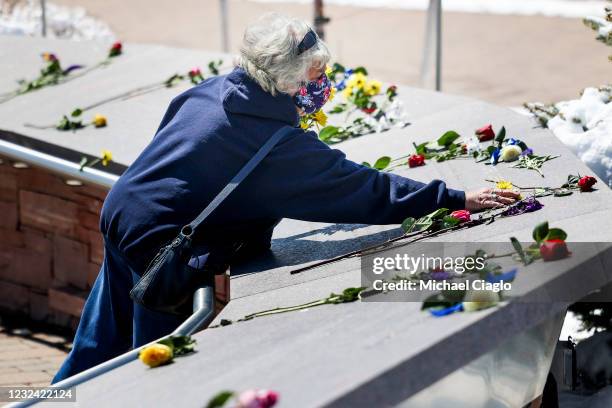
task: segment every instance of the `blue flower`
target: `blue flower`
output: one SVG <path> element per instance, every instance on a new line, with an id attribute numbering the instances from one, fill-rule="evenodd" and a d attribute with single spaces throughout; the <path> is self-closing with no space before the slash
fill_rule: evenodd
<path id="1" fill-rule="evenodd" d="M 433 316 L 440 317 L 452 314 L 453 313 L 458 312 L 463 310 L 463 305 L 461 302 L 449 307 L 441 309 L 436 309 L 432 308 L 428 309 L 429 311 Z"/>
<path id="2" fill-rule="evenodd" d="M 491 154 L 490 162 L 492 165 L 496 165 L 498 163 L 500 156 L 501 152 L 499 148 L 495 148 Z"/>
<path id="3" fill-rule="evenodd" d="M 520 156 L 528 156 L 533 154 L 533 149 L 529 148 L 528 148 L 524 150 L 523 150 Z"/>

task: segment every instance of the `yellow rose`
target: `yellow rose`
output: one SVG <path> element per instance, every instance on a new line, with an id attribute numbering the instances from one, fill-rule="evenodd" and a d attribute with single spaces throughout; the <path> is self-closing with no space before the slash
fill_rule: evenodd
<path id="1" fill-rule="evenodd" d="M 366 83 L 364 91 L 369 95 L 372 96 L 376 95 L 380 93 L 382 87 L 382 83 L 381 82 L 376 80 L 373 80 Z"/>
<path id="2" fill-rule="evenodd" d="M 95 114 L 92 123 L 95 127 L 99 128 L 100 127 L 105 127 L 107 124 L 107 120 L 105 116 L 99 114 Z"/>
<path id="3" fill-rule="evenodd" d="M 107 166 L 110 161 L 112 161 L 112 153 L 108 150 L 103 150 L 101 159 L 102 163 L 103 166 Z"/>
<path id="4" fill-rule="evenodd" d="M 314 114 L 314 120 L 321 126 L 326 126 L 327 120 L 328 118 L 326 114 L 321 110 L 320 110 L 315 113 Z"/>
<path id="5" fill-rule="evenodd" d="M 509 190 L 513 189 L 513 184 L 510 182 L 505 180 L 501 180 L 496 183 L 496 187 L 501 190 Z"/>
<path id="6" fill-rule="evenodd" d="M 139 354 L 139 359 L 145 364 L 153 368 L 172 361 L 173 357 L 173 353 L 172 349 L 168 346 L 163 344 L 156 343 L 149 346 L 144 347 Z"/>

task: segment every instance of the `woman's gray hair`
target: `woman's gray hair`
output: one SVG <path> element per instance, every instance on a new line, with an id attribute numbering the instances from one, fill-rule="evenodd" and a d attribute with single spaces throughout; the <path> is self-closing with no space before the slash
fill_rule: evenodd
<path id="1" fill-rule="evenodd" d="M 241 67 L 265 90 L 273 95 L 277 92 L 292 94 L 296 92 L 300 85 L 308 81 L 308 71 L 311 67 L 318 68 L 324 67 L 330 59 L 330 53 L 324 42 L 319 38 L 313 47 L 298 55 L 298 45 L 311 28 L 308 24 L 298 19 L 292 18 L 276 13 L 268 13 L 249 25 L 245 31 L 237 65 Z"/>

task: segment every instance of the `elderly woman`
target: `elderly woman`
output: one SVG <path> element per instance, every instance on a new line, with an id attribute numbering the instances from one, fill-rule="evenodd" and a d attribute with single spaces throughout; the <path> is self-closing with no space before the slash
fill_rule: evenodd
<path id="1" fill-rule="evenodd" d="M 131 301 L 129 291 L 162 245 L 176 236 L 181 227 L 194 219 L 240 169 L 276 131 L 284 127 L 292 128 L 244 181 L 202 224 L 195 239 L 212 270 L 224 271 L 239 246 L 249 253 L 269 249 L 273 227 L 284 217 L 310 221 L 337 223 L 399 224 L 408 216 L 419 217 L 440 207 L 475 210 L 509 204 L 518 197 L 513 192 L 496 192 L 487 189 L 466 193 L 448 188 L 440 179 L 424 183 L 368 168 L 346 159 L 344 154 L 320 141 L 316 133 L 299 128 L 300 114 L 314 112 L 326 102 L 331 87 L 324 70 L 330 59 L 328 48 L 304 22 L 275 14 L 265 16 L 247 28 L 236 67 L 231 73 L 211 78 L 179 95 L 171 103 L 152 141 L 115 184 L 107 196 L 101 215 L 101 228 L 105 244 L 105 258 L 99 275 L 85 305 L 72 350 L 54 380 L 58 381 L 169 333 L 180 324 L 184 317 L 149 311 Z"/>

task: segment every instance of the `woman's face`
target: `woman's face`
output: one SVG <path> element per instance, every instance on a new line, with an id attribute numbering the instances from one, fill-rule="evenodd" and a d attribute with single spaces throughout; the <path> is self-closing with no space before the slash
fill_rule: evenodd
<path id="1" fill-rule="evenodd" d="M 322 67 L 316 66 L 312 66 L 308 71 L 307 76 L 309 81 L 314 81 L 318 79 L 324 73 L 326 68 L 325 65 L 321 66 Z M 296 107 L 299 115 L 302 116 L 305 114 L 303 110 L 301 108 L 297 107 Z M 296 91 L 292 96 L 295 95 Z"/>

